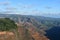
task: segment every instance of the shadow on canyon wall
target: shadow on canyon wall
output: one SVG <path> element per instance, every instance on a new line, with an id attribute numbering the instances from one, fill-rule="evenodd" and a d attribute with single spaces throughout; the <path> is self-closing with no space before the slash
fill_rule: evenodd
<path id="1" fill-rule="evenodd" d="M 50 40 L 60 40 L 60 27 L 58 26 L 56 27 L 54 27 L 46 31 L 47 32 L 46 35 Z"/>

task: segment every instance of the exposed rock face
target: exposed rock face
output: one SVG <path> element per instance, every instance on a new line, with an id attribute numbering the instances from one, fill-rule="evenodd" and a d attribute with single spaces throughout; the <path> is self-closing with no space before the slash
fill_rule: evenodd
<path id="1" fill-rule="evenodd" d="M 26 23 L 25 26 L 18 24 L 17 23 L 18 28 L 18 32 L 17 30 L 18 34 L 15 32 L 4 31 L 0 32 L 0 40 L 50 40 L 45 36 L 40 34 L 36 29 L 31 23 Z M 18 39 L 17 37 L 18 35 Z M 17 35 L 17 36 L 16 37 L 16 35 Z"/>
<path id="2" fill-rule="evenodd" d="M 24 23 L 22 23 L 22 25 L 21 25 L 21 22 L 19 24 L 17 24 L 18 25 L 18 32 L 19 32 L 19 35 L 21 35 L 19 36 L 20 37 L 20 40 L 50 40 L 46 36 L 43 35 L 42 32 L 40 31 L 40 33 L 38 32 L 38 29 L 35 27 L 35 25 L 32 24 L 34 23 L 33 20 L 31 20 L 30 19 L 24 22 Z M 36 22 L 35 24 L 37 24 Z M 20 21 L 20 20 L 19 21 Z M 30 20 L 30 21 L 29 20 Z"/>
<path id="3" fill-rule="evenodd" d="M 0 40 L 50 40 L 45 36 L 44 36 L 40 30 L 39 33 L 37 27 L 34 27 L 40 23 L 35 22 L 37 21 L 32 20 L 31 21 L 29 17 L 27 21 L 26 18 L 24 22 L 21 22 L 18 18 L 19 22 L 18 24 L 16 23 L 18 28 L 16 29 L 18 30 L 13 30 L 13 32 L 6 31 L 2 32 L 0 32 Z M 13 27 L 13 26 L 12 25 L 12 27 Z M 15 27 L 15 26 L 14 25 L 14 27 Z M 43 30 L 43 32 L 44 32 L 44 31 Z"/>
<path id="4" fill-rule="evenodd" d="M 33 40 L 31 35 L 29 31 L 26 29 L 25 29 L 23 25 L 18 25 L 18 30 L 19 36 L 19 40 Z"/>
<path id="5" fill-rule="evenodd" d="M 41 35 L 41 31 L 40 34 L 35 27 L 33 26 L 35 25 L 31 25 L 33 24 L 26 22 L 28 23 L 25 23 L 26 30 L 27 28 L 34 39 L 35 40 L 49 40 L 47 37 L 42 34 Z"/>
<path id="6" fill-rule="evenodd" d="M 16 40 L 15 35 L 13 32 L 9 32 L 5 31 L 4 32 L 0 32 L 0 40 Z"/>

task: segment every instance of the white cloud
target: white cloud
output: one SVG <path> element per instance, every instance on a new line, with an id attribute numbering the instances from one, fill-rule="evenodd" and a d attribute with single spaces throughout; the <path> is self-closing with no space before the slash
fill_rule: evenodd
<path id="1" fill-rule="evenodd" d="M 0 2 L 0 5 L 9 5 L 9 2 L 5 2 L 7 1 L 3 2 Z"/>

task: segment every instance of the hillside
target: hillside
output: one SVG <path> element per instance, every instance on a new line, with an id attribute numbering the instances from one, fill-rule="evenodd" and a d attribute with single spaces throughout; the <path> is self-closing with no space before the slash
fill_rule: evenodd
<path id="1" fill-rule="evenodd" d="M 16 36 L 14 32 L 15 31 L 17 30 L 17 26 L 14 21 L 13 21 L 8 18 L 0 18 L 0 40 L 16 40 Z"/>
<path id="2" fill-rule="evenodd" d="M 53 38 L 51 35 L 50 37 L 46 34 L 48 34 L 48 31 L 51 31 L 49 30 L 55 27 L 59 27 L 58 26 L 60 27 L 60 20 L 59 22 L 60 18 L 53 18 L 47 17 L 37 16 L 23 15 L 9 14 L 0 14 L 0 18 L 1 18 L 5 19 L 3 18 L 9 18 L 15 22 L 15 24 L 17 24 L 17 28 L 16 32 L 14 29 L 14 32 L 17 37 L 18 40 L 49 40 L 51 36 Z M 11 23 L 13 24 L 12 21 Z M 10 27 L 12 26 L 11 24 Z M 8 21 L 7 23 L 9 23 Z M 2 20 L 3 19 L 1 19 L 1 20 Z M 4 27 L 3 26 L 3 28 L 4 28 Z M 15 28 L 16 30 L 16 27 Z M 10 30 L 10 29 L 9 28 L 9 30 Z M 12 29 L 11 28 L 11 30 L 12 30 Z M 54 33 L 53 32 L 53 34 L 54 34 Z M 16 35 L 16 34 L 17 34 L 18 35 Z M 50 35 L 50 34 L 49 33 L 49 35 Z M 15 26 L 16 26 L 16 25 L 15 25 Z"/>
<path id="3" fill-rule="evenodd" d="M 15 24 L 16 23 L 8 18 L 0 18 L 0 40 L 32 40 L 32 38 L 30 34 L 27 30 L 28 29 L 25 29 L 22 25 L 22 28 L 19 24 L 19 26 Z"/>

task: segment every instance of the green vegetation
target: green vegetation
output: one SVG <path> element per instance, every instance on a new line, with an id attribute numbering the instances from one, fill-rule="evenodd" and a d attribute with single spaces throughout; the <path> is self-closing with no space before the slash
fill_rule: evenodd
<path id="1" fill-rule="evenodd" d="M 17 28 L 17 26 L 14 21 L 13 21 L 8 18 L 0 18 L 0 31 L 9 31 Z"/>

